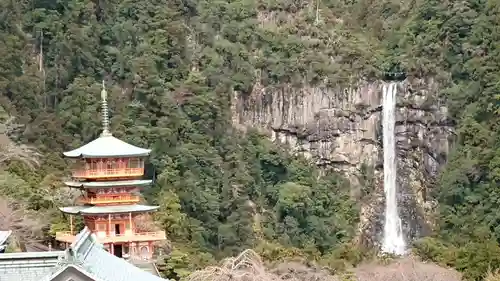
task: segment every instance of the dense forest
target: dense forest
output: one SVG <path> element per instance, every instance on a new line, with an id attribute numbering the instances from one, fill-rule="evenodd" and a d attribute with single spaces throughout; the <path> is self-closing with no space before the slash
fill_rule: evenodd
<path id="1" fill-rule="evenodd" d="M 26 239 L 45 241 L 68 224 L 55 207 L 72 203 L 73 196 L 60 182 L 68 173 L 68 163 L 60 153 L 96 138 L 100 132 L 99 97 L 101 79 L 107 83 L 111 110 L 111 127 L 115 136 L 139 146 L 153 148 L 149 175 L 155 178 L 155 185 L 146 195 L 148 200 L 161 206 L 155 220 L 166 230 L 173 249 L 164 267 L 164 275 L 176 279 L 184 277 L 191 271 L 251 247 L 268 260 L 301 256 L 335 269 L 356 264 L 370 256 L 368 249 L 359 249 L 353 241 L 359 216 L 359 203 L 349 197 L 349 182 L 333 172 L 322 172 L 302 158 L 290 155 L 254 130 L 243 134 L 232 127 L 230 107 L 233 92 L 249 93 L 256 82 L 266 85 L 349 85 L 357 81 L 381 79 L 387 71 L 405 71 L 409 77 L 433 77 L 439 82 L 450 113 L 457 123 L 457 140 L 451 157 L 433 190 L 439 205 L 436 215 L 437 227 L 432 236 L 415 241 L 414 250 L 420 257 L 460 270 L 468 280 L 481 280 L 488 272 L 500 269 L 500 214 L 497 210 L 500 191 L 500 2 L 483 0 L 457 1 L 418 0 L 211 0 L 64 0 L 0 0 L 0 143 L 2 151 L 0 175 L 0 213 L 6 214 L 0 222 Z"/>

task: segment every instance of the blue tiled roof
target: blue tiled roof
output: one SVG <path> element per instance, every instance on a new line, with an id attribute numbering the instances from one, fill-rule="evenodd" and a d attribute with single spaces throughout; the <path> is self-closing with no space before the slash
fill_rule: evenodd
<path id="1" fill-rule="evenodd" d="M 58 259 L 65 253 L 62 251 L 56 251 L 52 252 L 40 252 L 18 253 L 0 254 L 0 281 L 38 281 L 51 273 L 54 267 L 58 264 Z"/>
<path id="2" fill-rule="evenodd" d="M 155 276 L 148 272 L 144 271 L 122 259 L 114 256 L 106 251 L 99 245 L 94 243 L 91 249 L 87 253 L 83 261 L 83 267 L 96 276 L 104 280 L 115 281 L 142 280 L 140 281 L 165 281 L 165 279 Z"/>
<path id="3" fill-rule="evenodd" d="M 57 271 L 56 271 L 49 275 L 47 275 L 42 279 L 38 281 L 49 281 L 57 279 L 58 276 L 67 273 L 66 276 L 82 275 L 87 277 L 92 280 L 97 281 L 105 281 L 94 275 L 89 272 L 82 267 L 71 264 L 69 264 L 65 266 L 56 267 Z M 73 280 L 75 279 L 71 279 L 69 280 Z"/>
<path id="4" fill-rule="evenodd" d="M 164 279 L 142 270 L 126 261 L 111 254 L 103 249 L 102 245 L 97 242 L 95 237 L 88 228 L 85 228 L 77 237 L 75 241 L 71 246 L 72 252 L 72 256 L 66 258 L 70 259 L 73 258 L 79 265 L 79 266 L 92 275 L 104 281 L 126 281 L 130 280 L 153 281 L 166 281 Z"/>
<path id="5" fill-rule="evenodd" d="M 102 245 L 97 242 L 95 237 L 87 227 L 83 231 L 78 234 L 74 242 L 66 251 L 56 252 L 23 253 L 11 254 L 0 254 L 0 281 L 50 281 L 63 272 L 67 270 L 76 271 L 96 281 L 127 281 L 131 280 L 150 281 L 166 281 L 166 279 L 161 278 L 139 268 L 122 259 L 115 256 L 104 250 Z"/>

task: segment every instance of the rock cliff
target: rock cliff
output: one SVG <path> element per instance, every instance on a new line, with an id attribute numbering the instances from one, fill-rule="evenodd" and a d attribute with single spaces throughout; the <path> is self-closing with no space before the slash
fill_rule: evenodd
<path id="1" fill-rule="evenodd" d="M 382 108 L 382 91 L 383 81 L 361 82 L 355 87 L 347 88 L 307 87 L 299 88 L 288 86 L 275 88 L 256 86 L 250 95 L 235 93 L 233 103 L 233 125 L 243 130 L 249 127 L 256 128 L 268 134 L 271 139 L 289 147 L 292 151 L 303 155 L 326 169 L 332 169 L 342 173 L 350 180 L 353 187 L 352 194 L 361 200 L 361 222 L 359 226 L 360 241 L 373 245 L 380 241 L 384 211 L 384 199 L 382 178 L 383 154 L 381 114 Z M 438 84 L 431 80 L 408 79 L 397 83 L 397 119 L 396 128 L 398 163 L 399 206 L 406 237 L 410 239 L 423 234 L 433 222 L 428 215 L 434 206 L 427 193 L 437 175 L 440 168 L 445 162 L 454 136 L 452 121 L 448 118 L 446 106 L 442 105 L 438 93 Z"/>

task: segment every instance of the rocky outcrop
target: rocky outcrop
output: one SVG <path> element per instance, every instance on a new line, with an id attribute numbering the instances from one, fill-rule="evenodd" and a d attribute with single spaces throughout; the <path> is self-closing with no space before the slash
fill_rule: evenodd
<path id="1" fill-rule="evenodd" d="M 286 86 L 277 88 L 256 86 L 250 95 L 235 94 L 233 102 L 233 124 L 240 129 L 252 127 L 268 133 L 270 138 L 289 147 L 292 151 L 303 155 L 326 169 L 333 169 L 344 174 L 351 181 L 353 188 L 352 194 L 362 201 L 360 232 L 367 242 L 371 244 L 381 239 L 378 235 L 382 229 L 384 201 L 382 180 L 383 154 L 381 114 L 382 108 L 382 91 L 383 81 L 359 83 L 356 87 L 346 88 L 309 87 L 295 88 Z M 398 82 L 396 133 L 397 137 L 399 204 L 407 238 L 421 235 L 431 223 L 426 215 L 433 207 L 433 203 L 428 199 L 427 193 L 441 166 L 445 163 L 453 136 L 453 125 L 447 115 L 447 110 L 438 96 L 438 85 L 431 80 L 407 80 Z"/>

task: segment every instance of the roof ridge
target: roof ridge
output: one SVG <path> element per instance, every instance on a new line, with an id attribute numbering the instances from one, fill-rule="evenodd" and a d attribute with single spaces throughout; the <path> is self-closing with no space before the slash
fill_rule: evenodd
<path id="1" fill-rule="evenodd" d="M 83 244 L 91 234 L 91 233 L 90 229 L 86 226 L 85 227 L 75 238 L 75 241 L 71 244 L 69 249 L 75 253 L 73 254 L 76 254 Z"/>
<path id="2" fill-rule="evenodd" d="M 96 244 L 94 240 L 93 238 L 92 240 L 92 234 L 88 237 L 91 239 L 88 239 L 92 242 L 82 255 L 83 260 L 85 260 L 87 256 L 90 252 L 95 246 Z"/>
<path id="3" fill-rule="evenodd" d="M 8 253 L 4 253 L 0 255 L 0 261 L 3 260 L 17 259 L 20 260 L 37 259 L 41 259 L 53 257 L 61 255 L 65 252 L 63 251 L 51 251 L 49 252 L 24 252 Z"/>
<path id="4" fill-rule="evenodd" d="M 97 276 L 87 268 L 83 266 L 83 263 L 79 264 L 65 263 L 67 264 L 61 264 L 58 266 L 53 268 L 53 271 L 48 275 L 44 277 L 45 278 L 39 281 L 50 281 L 69 268 L 73 268 L 84 275 L 92 279 L 92 280 L 101 281 L 105 281 Z M 74 279 L 69 279 L 72 280 Z"/>

